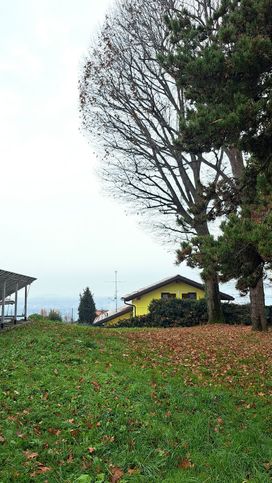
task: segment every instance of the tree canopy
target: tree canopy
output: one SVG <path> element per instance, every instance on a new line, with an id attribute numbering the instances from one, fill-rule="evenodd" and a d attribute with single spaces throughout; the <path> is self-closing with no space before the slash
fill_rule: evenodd
<path id="1" fill-rule="evenodd" d="M 266 164 L 271 161 L 272 107 L 271 100 L 272 78 L 271 74 L 272 64 L 272 0 L 203 0 L 195 0 L 190 8 L 184 8 L 177 12 L 174 18 L 168 16 L 168 24 L 172 34 L 172 41 L 175 48 L 171 56 L 164 60 L 178 75 L 180 84 L 185 90 L 188 103 L 186 119 L 181 119 L 182 125 L 180 140 L 183 150 L 198 152 L 209 151 L 214 148 L 233 145 L 249 153 Z M 202 7 L 202 20 L 195 16 L 195 6 Z M 203 21 L 206 9 L 210 10 L 208 22 Z"/>

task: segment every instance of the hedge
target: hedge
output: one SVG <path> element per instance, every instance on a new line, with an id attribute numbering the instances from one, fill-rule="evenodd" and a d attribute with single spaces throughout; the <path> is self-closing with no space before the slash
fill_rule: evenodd
<path id="1" fill-rule="evenodd" d="M 205 299 L 199 301 L 187 299 L 168 299 L 170 300 L 161 299 L 152 301 L 149 307 L 149 313 L 143 316 L 133 317 L 129 319 L 120 321 L 115 327 L 190 327 L 207 323 L 208 318 L 207 309 L 207 304 Z M 248 304 L 242 305 L 231 303 L 223 303 L 222 307 L 226 324 L 235 325 L 239 324 L 244 325 L 251 325 L 250 314 L 250 307 Z M 272 313 L 272 308 L 267 306 L 267 316 L 270 320 Z"/>

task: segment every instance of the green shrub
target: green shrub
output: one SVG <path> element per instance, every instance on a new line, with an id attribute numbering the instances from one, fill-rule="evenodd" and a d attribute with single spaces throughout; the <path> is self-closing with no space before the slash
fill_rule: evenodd
<path id="1" fill-rule="evenodd" d="M 113 326 L 112 325 L 109 327 L 119 327 L 117 328 L 124 327 L 152 327 L 156 326 L 150 313 L 142 316 L 134 317 L 127 319 L 121 320 Z"/>
<path id="2" fill-rule="evenodd" d="M 30 320 L 35 320 L 39 321 L 43 320 L 47 320 L 48 319 L 43 316 L 43 315 L 36 313 L 32 314 L 27 318 Z"/>
<path id="3" fill-rule="evenodd" d="M 181 299 L 160 299 L 158 300 L 153 300 L 149 306 L 149 311 L 155 325 L 164 327 L 177 326 L 181 326 L 186 327 L 198 325 L 207 322 L 207 307 L 205 299 L 199 301 L 188 299 L 185 300 Z"/>
<path id="4" fill-rule="evenodd" d="M 207 304 L 205 299 L 200 300 L 180 299 L 161 299 L 157 300 L 153 300 L 149 306 L 149 314 L 120 321 L 115 327 L 190 327 L 207 323 L 208 318 L 207 309 Z M 248 303 L 244 305 L 232 303 L 222 303 L 222 307 L 226 324 L 235 325 L 251 325 L 250 314 L 250 307 Z M 272 321 L 272 307 L 266 307 L 267 317 L 270 322 Z"/>
<path id="5" fill-rule="evenodd" d="M 235 325 L 239 324 L 244 325 L 251 325 L 250 310 L 250 305 L 248 304 L 240 305 L 242 304 L 228 303 L 223 303 L 222 306 L 223 310 L 224 318 L 226 324 Z"/>
<path id="6" fill-rule="evenodd" d="M 62 319 L 61 315 L 59 311 L 55 309 L 51 309 L 49 312 L 48 317 L 49 320 L 56 321 L 62 321 Z"/>
<path id="7" fill-rule="evenodd" d="M 272 326 L 272 306 L 266 306 L 265 308 L 266 316 L 268 323 L 269 326 Z"/>

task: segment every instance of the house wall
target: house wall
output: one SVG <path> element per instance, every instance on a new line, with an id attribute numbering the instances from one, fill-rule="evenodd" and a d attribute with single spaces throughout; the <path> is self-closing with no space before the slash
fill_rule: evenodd
<path id="1" fill-rule="evenodd" d="M 185 294 L 191 292 L 195 292 L 197 295 L 197 300 L 203 299 L 205 296 L 204 290 L 200 289 L 184 283 L 180 282 L 173 282 L 152 291 L 138 298 L 133 299 L 132 303 L 135 307 L 133 310 L 133 315 L 139 316 L 144 315 L 148 313 L 148 307 L 152 300 L 157 299 L 161 299 L 161 294 L 164 292 L 174 293 L 176 296 L 176 298 L 182 298 L 182 294 Z M 134 313 L 136 308 L 136 314 Z"/>
<path id="2" fill-rule="evenodd" d="M 112 319 L 108 322 L 106 322 L 106 326 L 109 327 L 114 327 L 118 322 L 122 320 L 126 320 L 131 318 L 133 314 L 132 315 L 132 311 L 119 316 L 118 315 L 114 318 Z"/>

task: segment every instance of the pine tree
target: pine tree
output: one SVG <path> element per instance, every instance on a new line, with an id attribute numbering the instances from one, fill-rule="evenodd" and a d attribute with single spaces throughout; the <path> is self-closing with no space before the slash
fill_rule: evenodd
<path id="1" fill-rule="evenodd" d="M 271 0 L 193 0 L 192 5 L 176 13 L 174 18 L 166 18 L 169 28 L 173 45 L 172 55 L 161 59 L 164 66 L 177 74 L 181 87 L 186 91 L 187 105 L 187 114 L 180 120 L 181 134 L 178 143 L 180 150 L 198 153 L 221 148 L 246 154 L 247 165 L 233 174 L 238 179 L 236 193 L 226 185 L 223 192 L 224 197 L 223 204 L 218 201 L 218 192 L 214 195 L 215 206 L 220 206 L 222 215 L 229 215 L 230 211 L 221 208 L 233 204 L 233 213 L 222 227 L 223 235 L 219 238 L 220 243 L 212 242 L 215 263 L 221 272 L 223 279 L 228 280 L 235 277 L 239 289 L 250 293 L 253 329 L 265 330 L 263 278 L 265 266 L 269 265 L 272 254 L 270 242 L 270 210 L 272 171 L 272 146 L 271 141 L 272 125 L 271 108 L 272 84 L 271 79 L 272 57 L 272 33 Z M 190 262 L 204 267 L 204 272 L 211 267 L 211 240 L 206 236 L 207 240 L 195 239 L 195 246 L 183 246 L 178 254 L 178 261 L 188 257 Z M 266 178 L 266 188 L 264 193 L 262 180 Z M 201 18 L 195 16 L 195 11 L 201 12 Z M 207 256 L 203 258 L 203 245 L 206 251 Z M 208 22 L 202 21 L 208 17 Z"/>
<path id="2" fill-rule="evenodd" d="M 78 309 L 79 318 L 79 322 L 84 323 L 92 324 L 96 316 L 96 309 L 92 294 L 88 286 L 87 288 L 83 290 L 83 294 L 80 294 L 80 301 Z"/>

